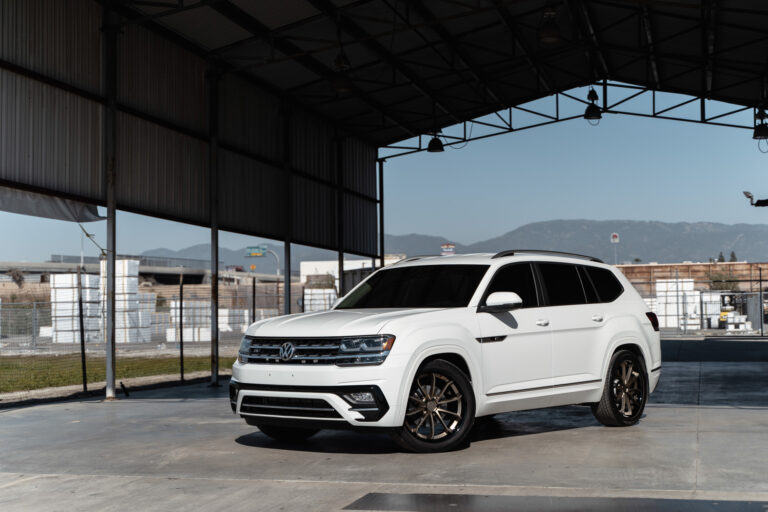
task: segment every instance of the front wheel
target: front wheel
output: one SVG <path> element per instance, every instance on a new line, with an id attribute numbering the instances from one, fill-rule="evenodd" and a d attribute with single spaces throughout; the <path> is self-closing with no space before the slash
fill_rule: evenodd
<path id="1" fill-rule="evenodd" d="M 419 369 L 413 382 L 409 395 L 404 425 L 392 434 L 393 440 L 401 447 L 409 451 L 425 453 L 453 450 L 465 442 L 474 423 L 475 407 L 474 393 L 469 379 L 458 367 L 444 360 L 433 360 Z"/>
<path id="2" fill-rule="evenodd" d="M 647 374 L 643 358 L 628 350 L 620 350 L 613 355 L 600 402 L 592 405 L 592 411 L 596 419 L 605 426 L 631 426 L 638 422 L 642 414 L 648 398 L 649 388 Z"/>

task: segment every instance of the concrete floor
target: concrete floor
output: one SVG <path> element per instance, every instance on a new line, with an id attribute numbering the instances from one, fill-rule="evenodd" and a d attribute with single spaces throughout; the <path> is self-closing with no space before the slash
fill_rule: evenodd
<path id="1" fill-rule="evenodd" d="M 302 446 L 275 443 L 230 413 L 226 387 L 214 389 L 196 385 L 133 393 L 129 398 L 113 402 L 87 401 L 69 402 L 0 411 L 0 510 L 5 512 L 39 510 L 387 510 L 677 510 L 768 510 L 768 363 L 675 363 L 664 364 L 662 382 L 639 425 L 624 429 L 599 427 L 587 407 L 574 406 L 503 415 L 477 425 L 470 448 L 455 452 L 431 455 L 400 454 L 386 436 L 324 431 Z"/>

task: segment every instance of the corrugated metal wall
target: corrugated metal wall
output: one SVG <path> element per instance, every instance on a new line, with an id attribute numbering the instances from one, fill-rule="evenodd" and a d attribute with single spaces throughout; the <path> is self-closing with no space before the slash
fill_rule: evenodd
<path id="1" fill-rule="evenodd" d="M 27 185 L 104 204 L 101 162 L 101 104 L 100 100 L 101 54 L 101 6 L 91 0 L 1 0 L 0 5 L 0 61 L 0 90 L 0 178 L 7 184 Z M 220 228 L 283 240 L 287 234 L 296 243 L 331 248 L 338 248 L 338 170 L 334 127 L 294 106 L 290 110 L 286 140 L 280 99 L 239 76 L 225 73 L 220 82 L 219 222 Z M 206 60 L 151 29 L 127 23 L 118 37 L 117 82 L 118 97 L 116 175 L 118 208 L 203 225 L 210 221 Z M 372 256 L 376 254 L 376 148 L 348 138 L 343 144 L 343 186 L 352 191 L 344 193 L 345 251 Z M 289 197 L 292 209 L 290 227 L 286 221 L 285 199 Z M 293 191 L 285 195 L 286 173 L 292 173 Z M 289 162 L 283 162 L 286 143 L 289 150 Z"/>
<path id="2" fill-rule="evenodd" d="M 100 200 L 102 196 L 100 164 L 101 160 L 100 145 L 101 140 L 100 105 L 66 92 L 0 69 L 0 179 L 20 184 L 48 189 L 96 201 Z"/>
<path id="3" fill-rule="evenodd" d="M 281 106 L 278 98 L 270 94 L 257 89 L 243 79 L 233 75 L 225 75 L 220 82 L 220 138 L 223 143 L 276 162 L 282 162 L 282 149 L 280 112 Z"/>
<path id="4" fill-rule="evenodd" d="M 118 113 L 116 130 L 118 135 L 116 151 L 116 188 L 118 205 L 138 211 L 205 224 L 209 219 L 208 144 L 199 140 L 127 114 Z"/>
<path id="5" fill-rule="evenodd" d="M 62 1 L 40 0 L 2 0 L 0 4 L 0 58 L 55 79 L 81 88 L 93 93 L 98 93 L 100 85 L 100 39 L 101 9 L 97 3 L 91 0 L 70 0 Z"/>
<path id="6" fill-rule="evenodd" d="M 267 237 L 280 239 L 285 231 L 284 198 L 284 187 L 283 170 L 254 160 L 224 149 L 220 153 L 219 176 L 219 223 L 222 229 L 245 232 L 257 232 Z"/>
<path id="7" fill-rule="evenodd" d="M 206 85 L 205 80 L 206 62 L 199 57 L 147 29 L 133 25 L 127 25 L 118 41 L 118 71 L 117 96 L 120 103 L 177 125 L 202 133 L 207 131 Z"/>

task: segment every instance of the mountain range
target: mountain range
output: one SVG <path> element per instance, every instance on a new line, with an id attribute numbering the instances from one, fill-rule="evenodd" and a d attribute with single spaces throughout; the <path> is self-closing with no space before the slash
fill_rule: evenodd
<path id="1" fill-rule="evenodd" d="M 733 251 L 739 261 L 768 261 L 768 225 L 746 224 L 729 225 L 709 222 L 685 223 L 670 223 L 651 221 L 612 220 L 606 221 L 584 220 L 553 220 L 528 224 L 497 237 L 470 244 L 461 244 L 443 237 L 417 234 L 397 235 L 385 235 L 385 249 L 387 254 L 423 255 L 440 253 L 441 244 L 452 242 L 456 244 L 456 253 L 495 252 L 511 249 L 540 249 L 572 252 L 594 256 L 611 263 L 636 261 L 665 263 L 688 261 L 708 261 L 722 253 L 727 260 Z M 275 273 L 275 261 L 273 257 L 245 258 L 245 248 L 233 250 L 221 247 L 220 259 L 226 265 L 242 265 L 247 268 L 254 263 L 257 272 Z M 207 260 L 210 256 L 209 244 L 200 244 L 179 250 L 159 249 L 145 251 L 143 255 L 192 258 Z M 335 252 L 295 245 L 292 249 L 292 268 L 297 272 L 299 261 L 336 259 Z M 265 244 L 270 248 L 282 256 L 282 244 Z M 620 234 L 620 242 L 614 245 L 609 242 L 613 232 Z"/>

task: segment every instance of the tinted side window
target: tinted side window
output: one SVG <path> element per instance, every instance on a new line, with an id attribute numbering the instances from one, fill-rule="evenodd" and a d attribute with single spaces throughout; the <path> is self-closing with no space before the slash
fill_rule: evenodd
<path id="1" fill-rule="evenodd" d="M 607 269 L 595 267 L 585 267 L 590 278 L 596 289 L 601 302 L 611 302 L 617 299 L 623 292 L 623 287 L 619 281 L 611 271 Z"/>
<path id="2" fill-rule="evenodd" d="M 548 263 L 538 263 L 539 268 L 548 300 L 548 304 L 552 306 L 579 304 L 585 304 L 586 300 L 577 268 L 576 266 L 568 264 Z"/>
<path id="3" fill-rule="evenodd" d="M 582 266 L 579 266 L 579 272 L 586 296 L 587 302 L 591 304 L 600 302 L 598 295 L 594 286 L 587 274 L 586 267 Z"/>
<path id="4" fill-rule="evenodd" d="M 515 264 L 504 267 L 497 271 L 488 289 L 487 294 L 498 292 L 513 292 L 518 294 L 521 298 L 523 302 L 523 308 L 536 307 L 538 304 L 532 266 L 527 264 Z"/>

